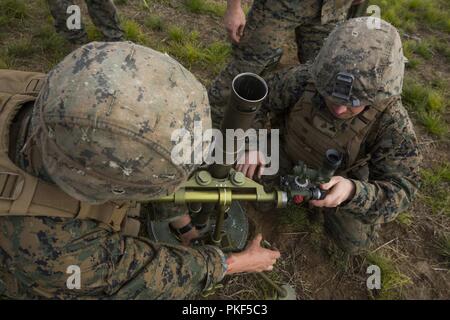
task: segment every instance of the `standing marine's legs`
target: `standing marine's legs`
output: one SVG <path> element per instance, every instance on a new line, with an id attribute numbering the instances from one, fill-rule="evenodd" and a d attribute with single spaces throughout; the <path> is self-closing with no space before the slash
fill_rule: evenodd
<path id="1" fill-rule="evenodd" d="M 87 34 L 82 23 L 80 29 L 70 30 L 67 27 L 67 19 L 71 16 L 67 12 L 68 7 L 76 3 L 72 0 L 47 0 L 51 14 L 54 20 L 54 26 L 57 32 L 65 37 L 69 41 L 73 43 L 83 43 L 87 42 Z"/>
<path id="2" fill-rule="evenodd" d="M 208 91 L 209 98 L 212 109 L 212 113 L 213 125 L 218 127 L 223 116 L 223 109 L 228 101 L 232 79 L 238 74 L 242 72 L 252 72 L 260 75 L 277 54 L 282 43 L 289 31 L 313 17 L 320 16 L 321 0 L 299 0 L 295 1 L 279 0 L 255 0 L 253 5 L 248 15 L 247 22 L 243 36 L 238 44 L 233 46 L 233 51 L 232 58 L 230 62 L 213 81 Z"/>
<path id="3" fill-rule="evenodd" d="M 353 3 L 343 3 L 344 8 L 350 6 L 347 13 L 345 11 L 340 15 L 335 16 L 334 19 L 322 24 L 322 17 L 317 17 L 309 22 L 297 27 L 295 30 L 295 34 L 298 51 L 298 58 L 300 63 L 303 64 L 314 59 L 317 55 L 325 39 L 336 26 L 336 24 L 348 19 L 364 16 L 368 5 L 368 0 L 363 0 L 359 1 L 353 1 Z"/>
<path id="4" fill-rule="evenodd" d="M 86 0 L 87 7 L 91 18 L 96 27 L 100 30 L 104 37 L 106 41 L 122 41 L 124 34 L 119 21 L 116 8 L 111 0 Z"/>
<path id="5" fill-rule="evenodd" d="M 320 24 L 320 17 L 313 22 L 305 24 L 296 28 L 295 33 L 297 45 L 298 59 L 301 64 L 307 63 L 308 61 L 312 61 L 317 55 L 325 39 L 334 28 L 335 28 L 336 24 L 334 23 L 330 23 L 323 25 Z"/>

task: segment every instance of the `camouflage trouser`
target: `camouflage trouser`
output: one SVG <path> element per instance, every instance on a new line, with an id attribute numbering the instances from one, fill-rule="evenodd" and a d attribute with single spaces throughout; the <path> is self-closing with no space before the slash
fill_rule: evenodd
<path id="1" fill-rule="evenodd" d="M 376 231 L 380 228 L 380 223 L 366 223 L 350 212 L 341 208 L 327 208 L 321 209 L 317 208 L 313 208 L 313 214 L 323 214 L 325 230 L 340 248 L 350 254 L 357 254 L 362 252 L 368 248 L 377 236 Z M 280 148 L 280 160 L 279 158 L 280 168 L 277 175 L 267 176 L 262 176 L 262 182 L 266 189 L 270 190 L 279 185 L 280 175 L 292 174 L 292 170 L 294 165 L 287 156 L 282 148 Z"/>
<path id="2" fill-rule="evenodd" d="M 123 30 L 121 29 L 115 6 L 111 0 L 85 0 L 91 18 L 96 27 L 101 31 L 106 41 L 118 41 L 123 40 Z M 68 30 L 66 23 L 70 15 L 67 11 L 67 8 L 71 5 L 75 4 L 73 0 L 48 0 L 50 11 L 54 19 L 54 24 L 57 31 L 71 41 L 84 41 L 88 38 L 83 23 L 80 30 Z"/>
<path id="3" fill-rule="evenodd" d="M 191 298 L 213 284 L 217 283 L 223 277 L 222 254 L 213 246 L 203 246 L 195 249 L 152 242 L 145 238 L 125 236 L 111 230 L 106 226 L 93 221 L 57 218 L 31 217 L 1 217 L 0 222 L 0 293 L 12 298 L 26 298 L 37 299 L 41 298 L 64 299 L 176 299 Z M 76 284 L 68 278 L 75 271 L 68 272 L 69 266 L 79 267 L 81 285 L 79 289 L 68 287 L 67 282 Z"/>
<path id="4" fill-rule="evenodd" d="M 321 47 L 324 39 L 336 25 L 336 23 L 321 24 L 321 6 L 322 0 L 255 0 L 253 5 L 248 15 L 243 37 L 238 45 L 233 45 L 232 61 L 226 66 L 214 80 L 209 88 L 208 93 L 212 109 L 213 124 L 218 127 L 222 118 L 223 109 L 227 102 L 230 92 L 231 81 L 236 75 L 242 72 L 250 72 L 261 74 L 276 54 L 286 38 L 287 32 L 296 29 L 298 51 L 302 63 L 314 58 Z"/>

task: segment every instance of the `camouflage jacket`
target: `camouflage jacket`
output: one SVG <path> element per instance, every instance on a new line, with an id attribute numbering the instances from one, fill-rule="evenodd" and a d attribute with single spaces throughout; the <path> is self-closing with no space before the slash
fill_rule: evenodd
<path id="1" fill-rule="evenodd" d="M 221 250 L 213 246 L 204 246 L 193 248 L 156 243 L 147 238 L 127 236 L 113 230 L 107 225 L 97 221 L 54 217 L 11 216 L 0 218 L 0 294 L 15 299 L 173 299 L 192 298 L 221 280 L 224 275 L 224 256 Z M 14 162 L 35 176 L 50 181 L 42 168 L 31 164 L 24 153 L 18 153 Z M 80 288 L 74 288 L 67 285 L 74 266 L 80 269 Z M 14 140 L 16 149 L 20 150 L 25 142 L 25 136 Z"/>
<path id="2" fill-rule="evenodd" d="M 417 139 L 410 119 L 406 110 L 402 105 L 401 100 L 397 103 L 384 111 L 369 131 L 363 148 L 356 161 L 365 157 L 370 153 L 371 157 L 368 163 L 369 175 L 368 181 L 352 179 L 356 187 L 356 192 L 353 198 L 340 207 L 349 211 L 368 223 L 391 221 L 401 212 L 407 209 L 411 203 L 417 191 L 420 182 L 419 169 L 421 158 L 419 153 Z M 268 82 L 270 92 L 268 98 L 263 104 L 257 116 L 256 123 L 257 129 L 262 127 L 269 112 L 282 122 L 288 114 L 290 110 L 297 102 L 304 92 L 308 81 L 310 78 L 309 65 L 300 65 L 272 75 Z M 324 112 L 329 112 L 327 108 L 323 108 Z M 281 130 L 282 134 L 290 134 Z"/>

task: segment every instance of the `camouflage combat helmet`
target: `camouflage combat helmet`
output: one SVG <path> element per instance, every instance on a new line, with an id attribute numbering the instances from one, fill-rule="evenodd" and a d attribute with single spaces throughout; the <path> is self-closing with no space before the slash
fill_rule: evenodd
<path id="1" fill-rule="evenodd" d="M 182 183 L 195 168 L 194 164 L 178 165 L 172 160 L 171 151 L 176 142 L 171 141 L 172 134 L 177 128 L 193 135 L 195 121 L 200 121 L 205 130 L 211 127 L 210 111 L 206 90 L 192 74 L 168 55 L 128 42 L 93 42 L 82 47 L 70 54 L 49 73 L 48 78 L 38 98 L 32 120 L 36 142 L 42 157 L 44 168 L 55 183 L 70 195 L 82 201 L 100 203 L 110 200 L 146 200 L 171 193 Z M 210 144 L 206 141 L 204 150 Z"/>
<path id="2" fill-rule="evenodd" d="M 375 104 L 390 97 L 400 95 L 402 90 L 405 59 L 403 53 L 401 40 L 398 31 L 390 24 L 380 19 L 371 17 L 362 17 L 349 20 L 336 27 L 330 34 L 312 65 L 311 75 L 317 89 L 322 96 L 327 97 L 337 104 L 350 106 L 369 105 Z"/>

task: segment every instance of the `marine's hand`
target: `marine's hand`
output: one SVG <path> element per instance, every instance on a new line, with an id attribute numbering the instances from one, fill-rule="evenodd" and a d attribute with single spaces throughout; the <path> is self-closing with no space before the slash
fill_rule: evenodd
<path id="1" fill-rule="evenodd" d="M 235 167 L 236 170 L 242 172 L 246 176 L 251 179 L 253 179 L 255 173 L 257 173 L 257 177 L 260 178 L 264 170 L 265 163 L 265 156 L 259 151 L 247 151 L 238 161 Z"/>
<path id="2" fill-rule="evenodd" d="M 233 0 L 228 2 L 227 10 L 224 17 L 224 24 L 230 40 L 234 43 L 239 43 L 241 36 L 242 38 L 244 28 L 246 23 L 246 19 L 245 14 L 241 6 L 240 1 Z"/>
<path id="3" fill-rule="evenodd" d="M 324 200 L 311 200 L 309 203 L 317 207 L 336 207 L 345 201 L 350 199 L 354 197 L 355 191 L 355 187 L 354 183 L 350 180 L 340 176 L 333 176 L 329 182 L 321 185 L 321 189 L 329 191 Z"/>
<path id="4" fill-rule="evenodd" d="M 258 234 L 250 243 L 245 250 L 239 253 L 234 253 L 229 256 L 227 260 L 228 267 L 227 274 L 230 274 L 244 272 L 256 272 L 269 271 L 273 269 L 273 265 L 275 264 L 277 259 L 280 257 L 280 252 L 278 251 L 266 249 L 260 246 L 262 238 L 261 234 Z"/>

